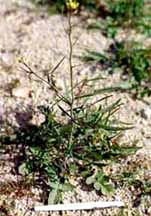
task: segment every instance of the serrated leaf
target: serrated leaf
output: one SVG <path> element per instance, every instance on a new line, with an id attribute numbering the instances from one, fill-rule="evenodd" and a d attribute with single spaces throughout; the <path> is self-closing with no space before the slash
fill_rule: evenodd
<path id="1" fill-rule="evenodd" d="M 100 187 L 102 194 L 106 195 L 109 194 L 113 193 L 113 188 L 111 184 L 107 183 L 105 184 L 100 184 Z"/>

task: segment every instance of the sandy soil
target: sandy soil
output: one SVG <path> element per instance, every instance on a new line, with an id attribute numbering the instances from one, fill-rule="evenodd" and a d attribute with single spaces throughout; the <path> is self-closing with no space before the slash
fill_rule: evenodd
<path id="1" fill-rule="evenodd" d="M 45 8 L 38 9 L 30 2 L 26 0 L 0 0 L 0 127 L 0 133 L 4 133 L 5 123 L 6 121 L 17 126 L 29 120 L 34 121 L 34 118 L 25 110 L 44 104 L 53 98 L 53 94 L 44 83 L 34 81 L 29 79 L 26 73 L 19 69 L 18 58 L 23 57 L 38 74 L 44 77 L 47 71 L 54 67 L 63 56 L 65 56 L 65 60 L 55 73 L 57 84 L 62 91 L 64 90 L 64 80 L 69 78 L 68 69 L 68 48 L 67 35 L 65 31 L 67 28 L 67 21 L 66 17 L 59 15 L 48 16 Z M 137 145 L 143 147 L 136 154 L 123 161 L 123 166 L 133 165 L 140 168 L 140 175 L 138 178 L 147 179 L 151 178 L 151 98 L 145 98 L 147 104 L 142 101 L 132 99 L 130 95 L 126 93 L 113 93 L 113 99 L 122 98 L 123 105 L 117 115 L 123 121 L 134 123 L 135 128 L 130 131 L 126 131 L 122 142 L 131 143 L 135 140 L 138 140 Z M 15 154 L 16 148 L 12 147 L 7 153 L 0 149 L 0 207 L 1 215 L 21 216 L 26 215 L 32 215 L 36 216 L 41 215 L 49 215 L 40 213 L 31 212 L 30 209 L 35 204 L 41 203 L 40 197 L 41 191 L 35 187 L 30 188 L 30 193 L 28 188 L 20 189 L 22 193 L 21 197 L 17 196 L 15 192 L 19 186 L 18 182 L 22 178 L 12 171 L 14 166 L 13 156 L 9 156 Z M 92 65 L 88 65 L 82 62 L 78 57 L 82 55 L 88 47 L 93 50 L 102 51 L 108 47 L 111 41 L 103 36 L 99 31 L 90 31 L 86 30 L 84 22 L 79 17 L 74 17 L 72 21 L 76 24 L 74 29 L 73 40 L 79 39 L 74 49 L 74 63 L 79 66 L 75 68 L 75 81 L 78 81 L 81 77 L 90 76 L 101 72 L 95 69 Z M 151 209 L 149 203 L 151 200 L 149 196 L 136 208 L 132 208 L 135 195 L 132 190 L 120 188 L 116 190 L 115 194 L 111 197 L 99 196 L 94 191 L 88 192 L 83 190 L 78 184 L 75 191 L 64 195 L 64 203 L 68 202 L 97 200 L 116 199 L 123 200 L 128 206 L 121 215 L 151 215 Z M 91 215 L 95 216 L 106 215 L 120 215 L 120 210 L 116 209 L 105 210 L 74 212 L 65 212 L 61 215 L 77 215 Z M 119 78 L 119 74 L 115 74 L 111 76 L 106 75 L 106 80 L 100 81 L 99 86 L 109 86 L 118 82 Z M 10 189 L 6 192 L 3 187 L 3 183 L 7 183 Z M 25 113 L 20 117 L 20 122 L 17 117 L 17 113 Z M 4 207 L 8 208 L 11 213 L 4 211 Z M 50 215 L 60 215 L 58 213 L 51 213 Z M 118 38 L 124 37 L 122 33 Z M 137 40 L 143 40 L 140 36 Z M 36 123 L 40 120 L 36 118 Z"/>

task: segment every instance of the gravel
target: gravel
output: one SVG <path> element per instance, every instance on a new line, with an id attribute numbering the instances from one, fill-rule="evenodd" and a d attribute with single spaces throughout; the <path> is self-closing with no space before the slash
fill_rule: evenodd
<path id="1" fill-rule="evenodd" d="M 24 0 L 0 0 L 0 91 L 0 122 L 1 126 L 0 133 L 3 133 L 3 125 L 6 120 L 11 124 L 18 126 L 21 125 L 16 120 L 16 111 L 26 113 L 26 108 L 30 109 L 30 107 L 36 108 L 37 105 L 45 104 L 49 100 L 53 99 L 53 94 L 45 84 L 29 80 L 29 76 L 19 69 L 19 65 L 17 59 L 23 56 L 30 65 L 39 75 L 44 76 L 45 73 L 55 66 L 62 57 L 65 56 L 65 60 L 55 73 L 57 84 L 62 91 L 64 90 L 64 80 L 69 78 L 68 69 L 68 50 L 67 35 L 65 31 L 67 27 L 67 17 L 59 15 L 48 16 L 45 8 L 38 9 L 30 1 Z M 127 93 L 114 93 L 111 101 L 122 97 L 123 105 L 117 115 L 122 121 L 134 123 L 135 128 L 129 131 L 125 132 L 122 142 L 131 144 L 134 140 L 138 140 L 137 145 L 142 147 L 130 160 L 138 161 L 139 164 L 142 163 L 142 171 L 146 173 L 147 178 L 151 178 L 151 122 L 151 107 L 142 101 L 132 99 Z M 107 39 L 98 31 L 90 31 L 86 30 L 85 25 L 79 17 L 73 17 L 73 21 L 76 25 L 73 35 L 73 40 L 79 39 L 74 49 L 74 64 L 80 66 L 75 68 L 75 82 L 81 78 L 98 72 L 95 67 L 84 64 L 79 57 L 89 48 L 98 51 L 102 51 L 108 47 L 111 41 Z M 7 195 L 3 194 L 0 186 L 0 210 L 1 205 L 9 207 L 11 211 L 11 215 L 23 216 L 32 215 L 36 216 L 41 215 L 48 215 L 50 214 L 34 213 L 29 210 L 36 204 L 42 204 L 40 198 L 41 190 L 33 187 L 30 195 L 25 194 L 20 198 L 14 196 L 13 192 Z M 64 203 L 80 201 L 80 202 L 104 200 L 108 199 L 113 200 L 115 199 L 122 200 L 127 203 L 128 208 L 124 210 L 124 215 L 129 215 L 132 207 L 133 193 L 126 189 L 118 188 L 112 197 L 99 196 L 95 191 L 86 192 L 76 180 L 76 191 L 64 195 Z M 0 156 L 0 184 L 3 182 L 18 182 L 18 176 L 12 172 L 13 166 L 13 162 L 8 160 L 9 154 L 3 155 L 3 151 Z M 119 209 L 114 209 L 110 210 L 101 210 L 63 213 L 63 215 L 75 216 L 82 215 L 88 216 L 91 215 L 110 215 L 114 216 L 119 214 Z M 105 80 L 100 81 L 99 86 L 108 86 L 115 84 L 119 81 L 119 74 L 113 74 L 113 77 L 107 75 Z M 141 205 L 138 209 L 139 215 L 150 215 L 151 209 L 146 213 Z M 151 103 L 151 98 L 145 98 L 150 105 Z M 124 33 L 120 33 L 117 38 L 122 38 Z M 51 215 L 59 215 L 59 213 L 53 213 Z M 127 164 L 128 160 L 122 162 Z"/>

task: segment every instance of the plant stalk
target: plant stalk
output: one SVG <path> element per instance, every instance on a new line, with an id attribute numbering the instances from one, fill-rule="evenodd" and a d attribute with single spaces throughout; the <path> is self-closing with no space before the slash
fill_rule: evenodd
<path id="1" fill-rule="evenodd" d="M 74 90 L 73 79 L 73 68 L 72 59 L 73 51 L 72 36 L 72 30 L 71 15 L 71 11 L 69 11 L 68 14 L 68 33 L 69 49 L 69 65 L 70 81 L 71 97 L 70 113 L 71 117 L 71 131 L 69 139 L 69 150 L 71 150 L 73 139 L 73 123 L 72 119 L 74 118 L 73 110 L 74 100 L 74 92 L 73 88 Z"/>

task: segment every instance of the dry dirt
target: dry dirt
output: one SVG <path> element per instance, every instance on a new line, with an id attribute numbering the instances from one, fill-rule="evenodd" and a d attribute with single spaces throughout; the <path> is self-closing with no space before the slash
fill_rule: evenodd
<path id="1" fill-rule="evenodd" d="M 34 117 L 30 117 L 29 113 L 25 115 L 26 109 L 34 108 L 38 105 L 45 104 L 53 98 L 53 94 L 44 83 L 29 80 L 28 76 L 19 68 L 18 58 L 23 57 L 38 74 L 42 76 L 57 64 L 60 59 L 65 55 L 65 60 L 60 67 L 56 70 L 55 75 L 59 87 L 63 92 L 65 79 L 68 79 L 68 44 L 67 35 L 65 31 L 67 27 L 67 18 L 60 15 L 56 15 L 48 16 L 45 8 L 38 9 L 32 3 L 27 0 L 0 0 L 0 127 L 0 133 L 4 133 L 4 124 L 7 120 L 11 124 L 18 126 L 29 120 L 34 121 Z M 142 147 L 134 156 L 130 157 L 125 161 L 123 161 L 123 166 L 128 166 L 128 164 L 135 164 L 135 166 L 140 168 L 140 176 L 137 178 L 147 179 L 151 178 L 151 98 L 145 98 L 147 104 L 142 101 L 132 99 L 130 95 L 126 93 L 113 93 L 113 99 L 122 98 L 123 105 L 118 113 L 118 117 L 123 121 L 132 122 L 135 128 L 130 131 L 126 131 L 122 142 L 131 143 L 135 140 L 138 140 L 138 146 Z M 39 197 L 41 191 L 33 187 L 29 193 L 28 189 L 22 189 L 22 197 L 18 197 L 14 194 L 18 187 L 17 183 L 21 177 L 12 172 L 14 164 L 10 154 L 3 153 L 3 150 L 0 149 L 0 215 L 22 216 L 24 215 L 28 216 L 31 215 L 35 216 L 46 215 L 59 215 L 59 213 L 39 213 L 31 212 L 30 208 L 36 204 L 41 203 Z M 102 51 L 109 46 L 112 41 L 106 38 L 98 31 L 90 31 L 86 30 L 84 22 L 79 17 L 74 17 L 73 21 L 75 25 L 73 36 L 73 40 L 78 39 L 74 49 L 74 61 L 76 66 L 74 72 L 75 74 L 74 81 L 78 81 L 81 77 L 88 76 L 92 76 L 97 73 L 102 73 L 90 65 L 85 64 L 77 57 L 82 55 L 88 47 L 93 50 Z M 133 202 L 135 198 L 134 192 L 127 189 L 119 188 L 112 197 L 99 196 L 94 191 L 88 192 L 84 191 L 78 184 L 75 192 L 65 194 L 64 201 L 65 203 L 69 202 L 82 201 L 114 199 L 123 200 L 127 206 L 121 215 L 151 215 L 151 208 L 149 203 L 151 200 L 148 196 L 143 203 L 136 208 L 132 208 Z M 111 210 L 103 210 L 75 212 L 65 212 L 61 215 L 77 215 L 91 215 L 95 216 L 106 215 L 120 215 L 120 211 L 116 208 Z M 111 76 L 103 74 L 107 78 L 99 83 L 99 87 L 108 86 L 118 83 L 119 77 L 118 73 Z M 3 193 L 3 183 L 12 182 L 14 183 L 8 183 L 8 187 L 12 189 L 7 192 Z M 5 207 L 9 209 L 10 214 L 3 209 Z M 19 113 L 25 113 L 18 118 Z M 35 117 L 37 123 L 41 120 Z M 122 33 L 119 38 L 124 37 Z M 140 36 L 139 40 L 143 40 Z"/>

